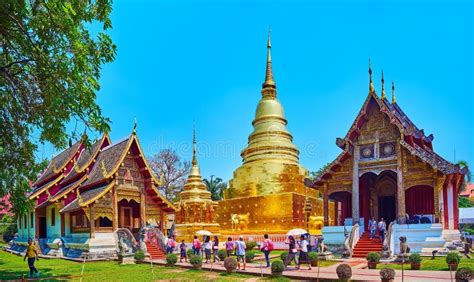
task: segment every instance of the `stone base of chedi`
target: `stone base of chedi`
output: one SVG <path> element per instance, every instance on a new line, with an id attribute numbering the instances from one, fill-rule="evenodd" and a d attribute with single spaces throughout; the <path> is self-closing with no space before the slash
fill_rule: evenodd
<path id="1" fill-rule="evenodd" d="M 279 194 L 257 196 L 224 200 L 219 202 L 216 211 L 216 222 L 220 224 L 222 234 L 234 234 L 243 233 L 262 234 L 266 233 L 273 234 L 286 234 L 287 231 L 294 228 L 301 228 L 306 229 L 305 196 L 294 193 L 283 193 Z M 311 215 L 309 219 L 309 229 L 312 234 L 321 234 L 321 230 L 323 225 L 323 217 Z M 309 201 L 311 206 L 312 214 L 322 214 L 322 199 L 318 198 L 309 197 Z"/>

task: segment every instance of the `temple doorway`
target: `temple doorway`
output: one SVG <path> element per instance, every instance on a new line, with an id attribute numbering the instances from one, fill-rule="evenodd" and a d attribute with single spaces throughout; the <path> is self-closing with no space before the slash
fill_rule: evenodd
<path id="1" fill-rule="evenodd" d="M 396 218 L 396 211 L 397 203 L 396 199 L 397 191 L 397 174 L 393 171 L 389 170 L 385 170 L 377 174 L 370 172 L 365 173 L 359 177 L 359 205 L 360 217 L 364 219 L 364 226 L 365 230 L 368 230 L 368 220 L 373 217 L 378 221 L 382 218 L 384 219 L 388 226 L 390 222 L 394 221 Z"/>
<path id="2" fill-rule="evenodd" d="M 335 225 L 338 226 L 344 225 L 344 222 L 346 218 L 351 218 L 352 216 L 352 194 L 349 192 L 343 191 L 339 191 L 341 192 L 335 192 L 329 195 L 329 199 L 334 201 L 335 205 L 335 221 L 336 219 Z"/>
<path id="3" fill-rule="evenodd" d="M 125 199 L 118 202 L 118 218 L 119 228 L 126 228 L 130 230 L 134 235 L 139 231 L 141 224 L 140 219 L 141 221 L 140 212 L 140 204 L 133 200 L 133 199 L 129 201 Z"/>
<path id="4" fill-rule="evenodd" d="M 395 214 L 396 208 L 396 201 L 394 196 L 380 196 L 382 197 L 378 197 L 378 220 L 382 218 L 387 222 L 385 223 L 389 223 L 396 219 L 396 212 Z"/>

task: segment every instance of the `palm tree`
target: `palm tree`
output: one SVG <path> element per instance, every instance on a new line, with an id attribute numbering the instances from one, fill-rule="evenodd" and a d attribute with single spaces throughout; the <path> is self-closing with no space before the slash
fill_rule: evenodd
<path id="1" fill-rule="evenodd" d="M 212 200 L 222 200 L 223 198 L 223 192 L 225 188 L 226 190 L 227 184 L 222 179 L 213 175 L 211 175 L 210 179 L 205 178 L 203 181 L 207 187 L 207 190 L 213 195 L 211 196 Z"/>
<path id="2" fill-rule="evenodd" d="M 467 162 L 463 160 L 459 160 L 456 164 L 461 168 L 467 168 L 467 171 L 464 178 L 464 182 L 461 184 L 460 191 L 464 191 L 468 183 L 471 183 L 472 175 Z"/>

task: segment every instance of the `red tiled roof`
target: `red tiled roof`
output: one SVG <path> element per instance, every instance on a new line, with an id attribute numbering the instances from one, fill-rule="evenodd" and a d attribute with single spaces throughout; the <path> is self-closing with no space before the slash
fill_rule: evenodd
<path id="1" fill-rule="evenodd" d="M 465 188 L 464 191 L 460 192 L 460 196 L 467 197 L 474 197 L 474 183 L 468 183 Z"/>

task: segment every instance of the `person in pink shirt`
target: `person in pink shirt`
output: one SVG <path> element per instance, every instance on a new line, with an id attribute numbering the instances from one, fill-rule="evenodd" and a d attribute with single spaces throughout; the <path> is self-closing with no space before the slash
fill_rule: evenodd
<path id="1" fill-rule="evenodd" d="M 224 246 L 226 251 L 227 257 L 230 257 L 232 254 L 233 249 L 234 251 L 234 244 L 231 237 L 228 237 L 228 241 L 224 243 Z"/>

